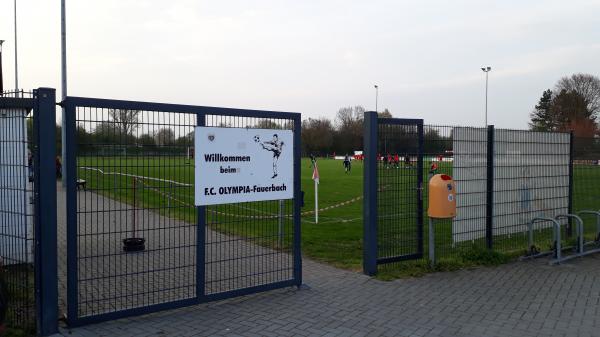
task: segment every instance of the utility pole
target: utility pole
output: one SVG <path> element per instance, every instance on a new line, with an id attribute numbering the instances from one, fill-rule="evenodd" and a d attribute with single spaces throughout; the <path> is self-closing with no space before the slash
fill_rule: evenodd
<path id="1" fill-rule="evenodd" d="M 491 70 L 491 67 L 489 66 L 485 67 L 482 67 L 481 69 L 486 75 L 486 81 L 485 100 L 485 125 L 487 128 L 488 124 L 488 75 Z"/>
<path id="2" fill-rule="evenodd" d="M 375 111 L 378 112 L 378 85 L 374 85 L 374 87 L 376 91 L 376 107 Z"/>
<path id="3" fill-rule="evenodd" d="M 65 0 L 61 0 L 61 92 L 62 102 L 64 102 L 67 96 L 67 72 L 66 49 L 66 11 Z M 66 127 L 65 123 L 66 119 L 66 111 L 63 105 L 62 110 L 61 146 L 61 159 L 64 161 L 66 157 Z M 67 165 L 64 165 L 63 168 L 62 185 L 66 188 L 66 184 L 68 176 L 72 173 L 68 171 Z"/>
<path id="4" fill-rule="evenodd" d="M 2 60 L 2 45 L 4 41 L 5 40 L 0 40 L 0 96 L 2 96 L 4 91 L 3 83 Z"/>
<path id="5" fill-rule="evenodd" d="M 14 51 L 15 73 L 15 97 L 19 97 L 19 93 L 18 74 L 18 63 L 17 32 L 17 4 L 16 0 L 14 0 L 14 44 L 15 46 Z"/>

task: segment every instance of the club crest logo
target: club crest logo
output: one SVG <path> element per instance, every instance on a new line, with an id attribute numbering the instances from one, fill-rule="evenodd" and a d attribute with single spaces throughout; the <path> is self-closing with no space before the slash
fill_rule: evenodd
<path id="1" fill-rule="evenodd" d="M 213 134 L 209 134 L 208 136 L 208 140 L 212 142 L 213 140 L 214 142 L 215 136 L 214 134 Z"/>

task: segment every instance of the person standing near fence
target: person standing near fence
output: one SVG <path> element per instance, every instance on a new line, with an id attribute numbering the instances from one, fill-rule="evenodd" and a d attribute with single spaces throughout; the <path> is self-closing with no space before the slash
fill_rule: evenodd
<path id="1" fill-rule="evenodd" d="M 438 168 L 438 164 L 434 161 L 432 161 L 430 167 L 430 169 L 428 173 L 428 182 L 435 174 L 436 176 L 439 166 Z"/>
<path id="2" fill-rule="evenodd" d="M 343 163 L 346 175 L 347 173 L 348 175 L 351 171 L 351 160 L 348 154 L 346 154 L 344 158 L 344 162 Z"/>
<path id="3" fill-rule="evenodd" d="M 33 157 L 31 152 L 28 152 L 28 178 L 29 182 L 33 182 L 34 180 L 34 174 L 33 161 Z"/>

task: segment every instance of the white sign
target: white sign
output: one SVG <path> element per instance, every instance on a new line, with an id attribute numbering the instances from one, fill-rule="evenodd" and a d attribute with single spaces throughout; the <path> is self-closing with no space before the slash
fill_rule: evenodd
<path id="1" fill-rule="evenodd" d="M 288 130 L 207 127 L 195 127 L 195 201 L 196 206 L 270 200 L 292 199 L 294 190 L 293 157 L 293 132 Z"/>

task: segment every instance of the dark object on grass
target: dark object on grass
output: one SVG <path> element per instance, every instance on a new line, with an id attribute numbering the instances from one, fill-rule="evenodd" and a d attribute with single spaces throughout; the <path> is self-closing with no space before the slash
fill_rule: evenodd
<path id="1" fill-rule="evenodd" d="M 137 205 L 138 207 L 137 200 L 137 181 L 136 177 L 132 177 L 133 191 L 133 201 L 132 226 L 133 224 L 132 232 L 132 236 L 128 238 L 123 239 L 123 250 L 126 252 L 136 252 L 145 250 L 145 245 L 146 239 L 137 237 L 136 232 L 136 220 Z"/>
<path id="2" fill-rule="evenodd" d="M 125 238 L 127 239 L 123 239 L 123 250 L 126 252 L 134 252 L 141 251 L 145 250 L 145 241 L 147 241 L 143 238 Z"/>
<path id="3" fill-rule="evenodd" d="M 86 190 L 86 184 L 87 184 L 86 180 L 81 179 L 77 179 L 76 182 L 76 189 L 79 190 L 81 189 Z"/>

